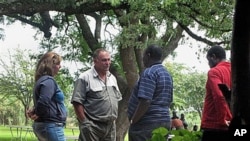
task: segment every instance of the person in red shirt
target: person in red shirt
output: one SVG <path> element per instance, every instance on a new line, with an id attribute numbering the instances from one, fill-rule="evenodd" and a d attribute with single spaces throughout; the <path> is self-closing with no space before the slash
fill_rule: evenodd
<path id="1" fill-rule="evenodd" d="M 171 130 L 175 130 L 184 129 L 184 127 L 182 122 L 177 116 L 176 118 L 172 118 L 171 121 Z"/>
<path id="2" fill-rule="evenodd" d="M 210 69 L 207 74 L 206 91 L 205 99 L 202 114 L 201 124 L 201 128 L 203 132 L 202 139 L 202 141 L 215 141 L 224 140 L 229 137 L 228 130 L 229 125 L 231 120 L 232 120 L 232 114 L 228 105 L 222 92 L 219 88 L 218 84 L 225 84 L 230 90 L 231 88 L 231 63 L 227 61 L 226 60 L 226 54 L 224 49 L 220 46 L 213 46 L 208 50 L 207 54 L 207 58 Z"/>
<path id="3" fill-rule="evenodd" d="M 177 115 L 176 111 L 173 111 L 173 115 L 171 119 L 171 130 L 175 130 L 184 129 L 184 126 L 182 120 L 180 119 L 179 118 Z"/>

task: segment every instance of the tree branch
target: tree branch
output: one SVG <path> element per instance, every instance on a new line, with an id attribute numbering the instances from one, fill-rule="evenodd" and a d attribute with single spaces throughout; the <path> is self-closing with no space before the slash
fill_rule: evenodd
<path id="1" fill-rule="evenodd" d="M 186 26 L 185 26 L 181 23 L 178 22 L 178 23 L 180 26 L 180 27 L 184 29 L 188 35 L 195 39 L 195 40 L 200 41 L 211 46 L 216 45 L 224 44 L 228 44 L 231 42 L 229 41 L 225 41 L 217 42 L 213 42 L 205 38 L 201 38 L 203 37 L 197 35 L 193 32 Z"/>
<path id="2" fill-rule="evenodd" d="M 20 14 L 28 16 L 29 15 L 30 16 L 36 13 L 38 13 L 46 11 L 57 11 L 67 13 L 68 15 L 77 14 L 87 14 L 92 13 L 98 11 L 104 11 L 114 9 L 125 9 L 129 6 L 128 5 L 127 3 L 122 3 L 119 5 L 115 7 L 108 3 L 103 3 L 99 1 L 82 3 L 79 5 L 76 4 L 76 1 L 74 4 L 73 2 L 63 3 L 60 1 L 52 1 L 54 2 L 46 1 L 29 1 L 29 2 L 22 0 L 14 0 L 11 2 L 0 3 L 0 16 L 5 15 Z"/>
<path id="3" fill-rule="evenodd" d="M 76 17 L 79 23 L 82 30 L 82 34 L 87 43 L 92 51 L 94 51 L 97 47 L 98 49 L 98 40 L 96 40 L 96 39 L 92 33 L 88 23 L 84 15 L 82 14 L 76 14 Z"/>
<path id="4" fill-rule="evenodd" d="M 163 51 L 163 59 L 164 59 L 173 51 L 178 47 L 178 44 L 180 40 L 183 37 L 182 32 L 183 34 L 183 29 L 179 26 L 181 25 L 177 25 L 177 28 L 176 26 L 175 31 L 178 31 L 174 34 L 176 35 L 170 34 L 173 36 L 168 36 L 166 33 L 164 36 L 163 35 L 161 39 L 162 39 L 164 43 L 167 43 L 167 48 L 164 48 Z M 166 32 L 167 34 L 167 31 Z"/>
<path id="5" fill-rule="evenodd" d="M 101 41 L 101 34 L 102 20 L 102 16 L 97 14 L 98 13 L 92 13 L 88 14 L 88 15 L 94 18 L 96 23 L 95 26 L 95 34 L 94 32 L 95 38 L 98 42 Z"/>

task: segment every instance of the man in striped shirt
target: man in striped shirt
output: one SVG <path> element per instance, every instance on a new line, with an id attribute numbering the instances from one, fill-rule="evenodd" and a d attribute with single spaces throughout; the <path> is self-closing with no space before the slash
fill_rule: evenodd
<path id="1" fill-rule="evenodd" d="M 170 115 L 170 110 L 169 112 L 170 105 L 173 100 L 173 81 L 171 76 L 165 67 L 163 66 L 161 61 L 162 57 L 162 49 L 156 45 L 150 45 L 145 49 L 143 57 L 143 62 L 146 69 L 142 73 L 139 79 L 136 84 L 129 100 L 128 111 L 128 117 L 131 124 L 129 130 L 129 141 L 145 141 L 151 138 L 152 132 L 155 129 L 161 127 L 166 127 L 169 131 L 171 122 Z"/>

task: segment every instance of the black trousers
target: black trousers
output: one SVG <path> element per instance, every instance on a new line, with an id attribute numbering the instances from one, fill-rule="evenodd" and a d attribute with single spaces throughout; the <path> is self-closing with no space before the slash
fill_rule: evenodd
<path id="1" fill-rule="evenodd" d="M 231 141 L 230 138 L 229 132 L 227 131 L 210 130 L 203 130 L 202 139 L 201 141 Z"/>

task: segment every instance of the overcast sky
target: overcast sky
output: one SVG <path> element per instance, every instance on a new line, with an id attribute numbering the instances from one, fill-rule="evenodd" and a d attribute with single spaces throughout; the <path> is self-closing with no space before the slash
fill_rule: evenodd
<path id="1" fill-rule="evenodd" d="M 4 28 L 5 30 L 5 37 L 4 41 L 0 40 L 0 54 L 1 56 L 6 55 L 7 51 L 19 47 L 17 48 L 29 49 L 34 51 L 37 50 L 38 44 L 38 42 L 33 39 L 33 35 L 35 34 L 35 30 L 30 27 L 32 26 L 25 25 L 27 26 L 23 26 L 18 22 L 13 25 L 6 26 L 0 25 L 0 28 Z M 174 51 L 177 53 L 177 57 L 173 60 L 170 58 L 166 59 L 169 61 L 173 61 L 178 63 L 182 63 L 191 68 L 195 67 L 198 71 L 202 71 L 206 72 L 209 68 L 204 54 L 199 57 L 202 58 L 198 61 L 196 53 L 195 55 L 196 50 L 197 52 L 198 46 L 193 46 L 193 48 L 188 47 L 190 46 L 181 45 Z"/>

